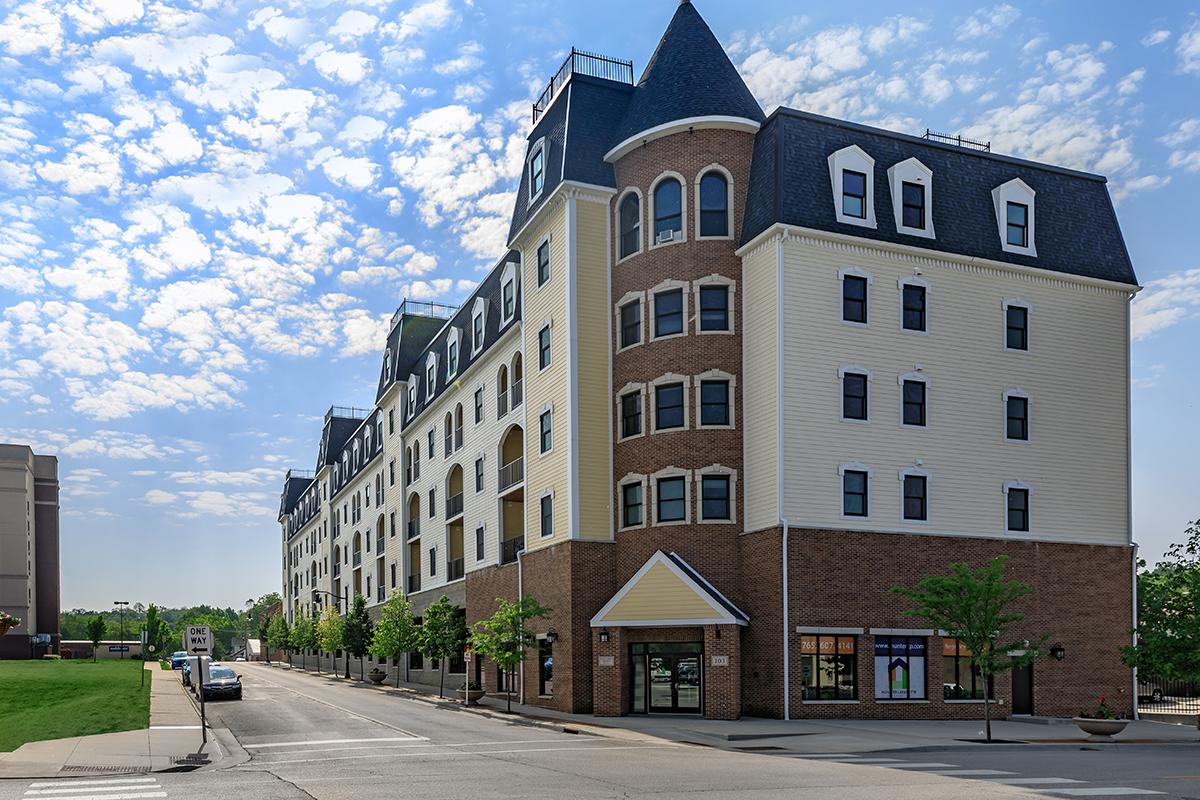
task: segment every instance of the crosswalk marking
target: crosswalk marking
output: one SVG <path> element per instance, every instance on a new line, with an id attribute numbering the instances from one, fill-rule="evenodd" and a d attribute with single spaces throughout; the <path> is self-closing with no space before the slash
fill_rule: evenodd
<path id="1" fill-rule="evenodd" d="M 960 777 L 974 777 L 997 776 L 1012 775 L 1017 774 L 1010 771 L 997 770 L 991 769 L 941 769 L 939 770 L 931 770 L 926 774 L 933 774 L 945 776 Z"/>
<path id="2" fill-rule="evenodd" d="M 116 784 L 156 783 L 158 779 L 151 777 L 131 777 L 129 778 L 111 778 L 88 780 L 70 780 L 69 785 L 74 786 L 90 786 Z M 43 787 L 57 787 L 65 785 L 65 781 L 58 780 L 54 781 L 38 781 L 30 784 L 29 789 Z"/>
<path id="3" fill-rule="evenodd" d="M 1037 786 L 1049 784 L 1073 784 L 1084 783 L 1080 780 L 1055 777 L 1038 777 L 1034 778 L 1002 778 L 986 779 L 992 782 L 1003 784 L 1019 786 Z"/>
<path id="4" fill-rule="evenodd" d="M 1153 795 L 1165 794 L 1164 792 L 1130 787 L 1083 787 L 1079 788 L 1049 788 L 1039 789 L 1040 792 L 1049 792 L 1071 796 L 1089 797 L 1108 796 Z"/>
<path id="5" fill-rule="evenodd" d="M 953 768 L 957 766 L 953 764 L 937 762 L 919 762 L 917 763 L 899 763 L 887 766 L 894 769 L 930 770 L 934 769 L 949 768 Z"/>
<path id="6" fill-rule="evenodd" d="M 403 737 L 388 737 L 354 738 L 281 742 L 253 744 L 244 744 L 245 749 L 258 749 L 288 747 L 295 747 L 307 745 L 316 745 L 373 742 L 402 742 L 427 741 L 426 737 L 414 736 L 405 736 Z"/>
<path id="7" fill-rule="evenodd" d="M 22 798 L 29 800 L 159 800 L 168 796 L 156 777 L 115 777 L 111 778 L 78 780 L 72 779 L 35 781 L 29 784 Z"/>

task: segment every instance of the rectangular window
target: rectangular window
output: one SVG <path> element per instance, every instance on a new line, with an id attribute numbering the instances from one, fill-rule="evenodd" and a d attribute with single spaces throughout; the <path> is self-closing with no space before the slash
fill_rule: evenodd
<path id="1" fill-rule="evenodd" d="M 926 699 L 926 639 L 919 637 L 891 636 L 876 636 L 874 642 L 875 699 L 889 700 Z"/>
<path id="2" fill-rule="evenodd" d="M 447 375 L 448 377 L 456 374 L 458 362 L 457 356 L 458 352 L 458 346 L 456 342 L 451 342 L 448 346 L 447 371 Z"/>
<path id="3" fill-rule="evenodd" d="M 539 332 L 538 336 L 539 358 L 539 368 L 543 370 L 549 366 L 551 362 L 551 330 L 549 326 L 545 326 Z"/>
<path id="4" fill-rule="evenodd" d="M 657 520 L 659 522 L 686 521 L 685 477 L 660 478 L 657 483 Z"/>
<path id="5" fill-rule="evenodd" d="M 436 488 L 430 488 L 428 492 L 429 517 L 433 519 L 436 515 Z"/>
<path id="6" fill-rule="evenodd" d="M 431 428 L 427 434 L 427 442 L 428 446 L 427 451 L 431 459 L 436 454 L 435 445 L 435 431 Z"/>
<path id="7" fill-rule="evenodd" d="M 843 475 L 843 514 L 847 516 L 868 516 L 868 473 L 861 471 L 845 471 Z"/>
<path id="8" fill-rule="evenodd" d="M 1029 532 L 1029 491 L 1026 489 L 1010 488 L 1007 493 L 1007 515 L 1008 531 Z"/>
<path id="9" fill-rule="evenodd" d="M 848 170 L 842 170 L 842 211 L 844 215 L 862 219 L 866 219 L 866 177 L 864 173 Z"/>
<path id="10" fill-rule="evenodd" d="M 475 490 L 477 493 L 483 491 L 484 485 L 484 462 L 483 458 L 478 458 L 475 462 Z"/>
<path id="11" fill-rule="evenodd" d="M 621 437 L 627 437 L 642 434 L 642 397 L 640 391 L 633 391 L 621 396 Z"/>
<path id="12" fill-rule="evenodd" d="M 394 409 L 388 409 L 388 429 L 389 435 L 394 434 Z"/>
<path id="13" fill-rule="evenodd" d="M 843 402 L 842 415 L 844 419 L 864 420 L 868 419 L 868 400 L 867 393 L 868 382 L 866 374 L 845 373 L 843 377 Z"/>
<path id="14" fill-rule="evenodd" d="M 394 538 L 396 534 L 396 511 L 391 511 L 389 517 L 389 534 L 390 538 Z"/>
<path id="15" fill-rule="evenodd" d="M 530 162 L 530 197 L 536 197 L 541 191 L 544 184 L 544 149 L 540 149 L 535 152 Z"/>
<path id="16" fill-rule="evenodd" d="M 550 279 L 550 251 L 549 240 L 541 244 L 537 250 L 537 278 L 539 287 L 545 284 Z"/>
<path id="17" fill-rule="evenodd" d="M 479 350 L 483 346 L 484 328 L 484 317 L 482 313 L 477 315 L 473 319 L 473 346 L 475 350 Z"/>
<path id="18" fill-rule="evenodd" d="M 846 321 L 865 324 L 868 320 L 867 307 L 867 294 L 868 282 L 865 277 L 857 276 L 846 276 L 842 278 L 843 320 Z"/>
<path id="19" fill-rule="evenodd" d="M 803 700 L 857 700 L 856 663 L 856 640 L 855 636 L 801 635 L 800 640 L 802 695 Z"/>
<path id="20" fill-rule="evenodd" d="M 905 182 L 902 185 L 902 225 L 909 228 L 925 230 L 925 185 Z"/>
<path id="21" fill-rule="evenodd" d="M 926 426 L 926 387 L 924 382 L 918 381 L 903 381 L 903 424 L 914 426 Z"/>
<path id="22" fill-rule="evenodd" d="M 684 428 L 684 389 L 682 383 L 660 385 L 655 387 L 655 430 Z"/>
<path id="23" fill-rule="evenodd" d="M 539 424 L 540 453 L 545 453 L 551 451 L 552 445 L 551 411 L 547 410 L 540 415 Z"/>
<path id="24" fill-rule="evenodd" d="M 701 484 L 702 493 L 701 502 L 701 518 L 705 520 L 732 520 L 731 507 L 730 476 L 726 475 L 707 475 L 702 477 Z"/>
<path id="25" fill-rule="evenodd" d="M 543 495 L 540 500 L 540 535 L 543 537 L 548 537 L 553 535 L 553 495 Z"/>
<path id="26" fill-rule="evenodd" d="M 1023 397 L 1009 396 L 1006 402 L 1006 435 L 1008 439 L 1019 440 L 1028 440 L 1029 436 L 1028 417 L 1028 399 Z"/>
<path id="27" fill-rule="evenodd" d="M 622 526 L 627 527 L 641 525 L 643 521 L 643 506 L 642 483 L 634 483 L 622 486 Z"/>
<path id="28" fill-rule="evenodd" d="M 945 700 L 983 700 L 985 695 L 985 681 L 974 661 L 972 652 L 955 638 L 943 638 L 943 695 Z"/>
<path id="29" fill-rule="evenodd" d="M 701 425 L 729 425 L 729 382 L 724 380 L 706 380 L 701 382 L 701 414 L 700 419 Z"/>
<path id="30" fill-rule="evenodd" d="M 729 321 L 729 288 L 725 286 L 705 286 L 700 289 L 699 295 L 700 305 L 700 331 L 726 331 L 730 330 Z"/>
<path id="31" fill-rule="evenodd" d="M 475 391 L 474 398 L 474 415 L 475 423 L 478 424 L 482 422 L 483 418 L 483 399 L 484 395 L 483 388 L 481 387 Z"/>
<path id="32" fill-rule="evenodd" d="M 390 564 L 390 588 L 395 590 L 396 586 L 397 567 L 395 563 Z"/>
<path id="33" fill-rule="evenodd" d="M 1028 350 L 1028 309 L 1020 306 L 1009 306 L 1006 310 L 1006 345 L 1008 349 L 1021 350 Z"/>
<path id="34" fill-rule="evenodd" d="M 926 331 L 926 290 L 923 286 L 907 284 L 903 286 L 903 328 L 907 330 Z"/>
<path id="35" fill-rule="evenodd" d="M 927 520 L 927 477 L 918 475 L 905 475 L 903 481 L 903 519 L 908 520 Z"/>
<path id="36" fill-rule="evenodd" d="M 511 319 L 515 312 L 515 281 L 509 281 L 503 285 L 502 292 L 503 315 L 505 319 Z"/>
<path id="37" fill-rule="evenodd" d="M 1008 244 L 1021 247 L 1028 247 L 1028 205 L 1008 201 L 1007 206 L 1007 240 Z"/>
<path id="38" fill-rule="evenodd" d="M 624 348 L 640 343 L 641 327 L 641 314 L 640 301 L 636 300 L 623 305 L 620 310 L 620 347 Z"/>
<path id="39" fill-rule="evenodd" d="M 395 485 L 395 461 L 394 459 L 389 462 L 389 485 Z M 377 498 L 377 505 L 379 501 L 379 498 Z"/>
<path id="40" fill-rule="evenodd" d="M 436 576 L 437 572 L 436 565 L 436 547 L 432 547 L 428 549 L 429 575 L 432 576 Z"/>
<path id="41" fill-rule="evenodd" d="M 483 526 L 478 526 L 475 531 L 475 556 L 477 561 L 483 560 L 485 556 L 485 530 Z"/>
<path id="42" fill-rule="evenodd" d="M 682 309 L 683 297 L 683 289 L 676 289 L 655 294 L 655 337 L 671 335 L 683 333 L 683 313 Z"/>

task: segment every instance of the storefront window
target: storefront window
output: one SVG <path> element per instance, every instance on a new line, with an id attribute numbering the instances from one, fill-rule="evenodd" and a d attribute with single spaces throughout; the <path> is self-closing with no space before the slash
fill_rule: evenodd
<path id="1" fill-rule="evenodd" d="M 874 647 L 875 699 L 926 699 L 926 639 L 918 637 L 888 636 L 876 636 Z"/>
<path id="2" fill-rule="evenodd" d="M 856 667 L 856 638 L 850 636 L 802 635 L 800 640 L 801 663 L 804 700 L 857 700 Z"/>
<path id="3" fill-rule="evenodd" d="M 539 696 L 553 696 L 553 644 L 547 639 L 540 639 L 538 643 L 539 663 Z"/>
<path id="4" fill-rule="evenodd" d="M 958 640 L 951 638 L 943 638 L 943 670 L 944 700 L 984 699 L 984 680 L 974 662 L 971 651 Z"/>

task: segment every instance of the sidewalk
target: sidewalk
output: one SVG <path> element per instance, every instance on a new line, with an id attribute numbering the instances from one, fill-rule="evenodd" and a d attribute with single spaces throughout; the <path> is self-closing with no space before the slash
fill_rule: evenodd
<path id="1" fill-rule="evenodd" d="M 27 743 L 11 753 L 0 754 L 0 778 L 36 778 L 124 773 L 142 773 L 195 764 L 197 756 L 206 757 L 214 762 L 229 756 L 228 749 L 218 744 L 210 733 L 208 745 L 200 750 L 201 731 L 198 716 L 176 673 L 162 670 L 155 662 L 146 664 L 147 679 L 151 681 L 150 712 L 150 727 L 146 729 Z"/>

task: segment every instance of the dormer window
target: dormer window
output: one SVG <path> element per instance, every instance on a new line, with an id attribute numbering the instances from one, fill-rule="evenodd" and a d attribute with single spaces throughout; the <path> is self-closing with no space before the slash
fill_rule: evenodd
<path id="1" fill-rule="evenodd" d="M 451 377 L 457 374 L 458 362 L 458 341 L 449 341 L 447 348 L 447 378 Z"/>
<path id="2" fill-rule="evenodd" d="M 1029 207 L 1023 203 L 1007 202 L 1007 240 L 1008 244 L 1024 248 L 1028 246 L 1029 220 Z"/>
<path id="3" fill-rule="evenodd" d="M 844 215 L 861 219 L 865 219 L 867 198 L 866 189 L 866 174 L 851 170 L 842 170 L 842 211 Z"/>
<path id="4" fill-rule="evenodd" d="M 529 197 L 530 202 L 536 200 L 540 195 L 544 186 L 545 172 L 545 146 L 544 139 L 538 141 L 531 152 L 528 163 Z"/>
<path id="5" fill-rule="evenodd" d="M 472 310 L 472 328 L 471 326 L 472 338 L 471 349 L 472 354 L 477 354 L 482 350 L 484 343 L 487 302 L 484 298 L 480 297 L 475 300 Z"/>
<path id="6" fill-rule="evenodd" d="M 385 351 L 383 369 L 385 382 L 390 377 L 391 373 L 392 354 L 390 348 Z"/>
<path id="7" fill-rule="evenodd" d="M 1036 222 L 1035 191 L 1018 177 L 992 189 L 993 200 L 1002 251 L 1036 257 Z"/>
<path id="8" fill-rule="evenodd" d="M 902 185 L 902 223 L 904 227 L 923 229 L 925 225 L 925 187 L 920 184 L 905 182 Z"/>
<path id="9" fill-rule="evenodd" d="M 911 158 L 894 165 L 887 170 L 897 232 L 908 235 L 934 238 L 934 232 L 932 210 L 932 171 L 916 158 Z"/>
<path id="10" fill-rule="evenodd" d="M 433 398 L 436 386 L 437 368 L 437 356 L 431 353 L 428 357 L 426 371 L 426 392 L 427 400 Z"/>
<path id="11" fill-rule="evenodd" d="M 828 158 L 831 183 L 834 191 L 834 203 L 835 217 L 838 222 L 872 228 L 876 227 L 874 204 L 874 159 L 855 144 L 832 153 Z"/>
<path id="12" fill-rule="evenodd" d="M 683 223 L 681 182 L 673 177 L 667 177 L 657 184 L 653 192 L 654 214 L 654 244 L 663 244 L 682 239 Z"/>
<path id="13" fill-rule="evenodd" d="M 511 322 L 515 316 L 515 295 L 517 279 L 517 264 L 509 262 L 501 278 L 502 325 Z"/>

